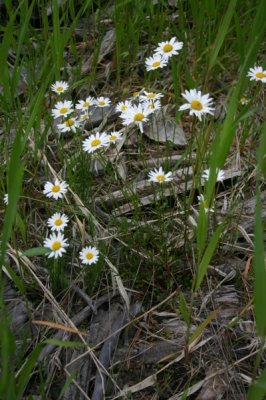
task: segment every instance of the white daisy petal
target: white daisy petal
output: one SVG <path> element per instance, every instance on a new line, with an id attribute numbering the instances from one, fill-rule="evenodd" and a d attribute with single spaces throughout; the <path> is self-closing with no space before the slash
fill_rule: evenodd
<path id="1" fill-rule="evenodd" d="M 168 61 L 165 57 L 164 59 L 160 54 L 156 54 L 151 57 L 146 58 L 145 62 L 146 70 L 149 71 L 154 70 L 165 67 L 167 65 Z"/>
<path id="2" fill-rule="evenodd" d="M 65 254 L 66 250 L 65 248 L 69 246 L 69 245 L 61 232 L 56 233 L 58 234 L 53 233 L 47 238 L 44 241 L 44 242 L 43 246 L 51 250 L 51 252 L 47 254 L 48 258 L 52 258 L 53 257 L 55 258 L 62 257 L 62 256 L 64 252 Z"/>
<path id="3" fill-rule="evenodd" d="M 58 198 L 62 198 L 65 193 L 67 192 L 68 184 L 65 183 L 67 182 L 62 181 L 61 183 L 57 178 L 54 183 L 48 182 L 45 184 L 43 192 L 46 196 L 50 198 L 54 198 L 56 201 Z"/>
<path id="4" fill-rule="evenodd" d="M 62 102 L 60 101 L 55 104 L 55 108 L 52 111 L 52 115 L 55 119 L 59 117 L 65 117 L 71 113 L 73 112 L 73 105 L 72 101 L 64 101 Z"/>
<path id="5" fill-rule="evenodd" d="M 133 105 L 123 112 L 122 112 L 120 116 L 123 120 L 123 124 L 126 125 L 130 125 L 131 123 L 135 123 L 139 128 L 142 134 L 143 132 L 143 123 L 148 121 L 148 116 L 155 111 L 148 108 L 144 105 L 142 104 L 138 104 L 140 105 Z"/>
<path id="6" fill-rule="evenodd" d="M 149 172 L 148 176 L 150 182 L 153 182 L 161 184 L 165 182 L 168 182 L 174 179 L 172 177 L 172 172 L 165 173 L 162 168 L 163 167 L 159 167 L 159 169 L 155 169 Z"/>
<path id="7" fill-rule="evenodd" d="M 123 112 L 127 110 L 132 104 L 131 101 L 125 100 L 127 101 L 120 102 L 116 105 L 115 110 L 117 112 Z"/>
<path id="8" fill-rule="evenodd" d="M 190 110 L 189 114 L 194 115 L 201 120 L 202 116 L 207 113 L 213 115 L 214 108 L 210 106 L 212 106 L 213 99 L 209 97 L 209 94 L 203 95 L 202 96 L 201 91 L 197 91 L 196 89 L 193 89 L 189 91 L 186 90 L 185 93 L 182 93 L 182 97 L 183 97 L 189 102 L 179 107 L 179 111 L 182 111 L 188 109 Z"/>
<path id="9" fill-rule="evenodd" d="M 64 229 L 67 225 L 69 220 L 67 216 L 64 214 L 59 213 L 55 213 L 52 217 L 48 219 L 47 223 L 48 227 L 50 227 L 52 231 L 63 231 Z"/>
<path id="10" fill-rule="evenodd" d="M 179 50 L 181 50 L 183 46 L 183 42 L 178 42 L 176 39 L 176 37 L 174 37 L 169 40 L 171 41 L 167 41 L 159 43 L 157 48 L 155 49 L 155 53 L 160 55 L 164 58 L 168 60 L 171 57 L 178 54 Z"/>
<path id="11" fill-rule="evenodd" d="M 63 81 L 56 81 L 55 83 L 51 85 L 51 90 L 60 95 L 61 94 L 65 92 L 65 90 L 66 92 L 69 86 L 67 82 Z"/>
<path id="12" fill-rule="evenodd" d="M 111 132 L 108 136 L 108 140 L 110 143 L 114 143 L 120 140 L 122 140 L 122 136 L 123 136 L 122 132 L 114 131 L 115 132 Z"/>
<path id="13" fill-rule="evenodd" d="M 84 100 L 79 100 L 75 107 L 76 109 L 81 110 L 85 112 L 87 112 L 88 108 L 89 107 L 93 106 L 95 103 L 95 99 L 93 97 L 89 96 Z"/>
<path id="14" fill-rule="evenodd" d="M 63 132 L 68 132 L 73 131 L 71 132 L 76 132 L 76 131 L 79 126 L 79 120 L 78 122 L 77 118 L 72 117 L 67 119 L 62 123 L 57 125 L 58 129 Z"/>
<path id="15" fill-rule="evenodd" d="M 149 101 L 146 101 L 142 103 L 144 106 L 144 107 L 149 109 L 153 111 L 161 109 L 161 104 L 160 100 L 151 101 L 153 100 Z"/>
<path id="16" fill-rule="evenodd" d="M 260 66 L 254 66 L 254 67 L 249 69 L 247 76 L 249 77 L 251 81 L 253 80 L 258 81 L 262 81 L 260 82 L 266 83 L 266 70 L 262 70 L 264 69 Z"/>
<path id="17" fill-rule="evenodd" d="M 163 94 L 161 93 L 150 92 L 144 91 L 144 94 L 139 96 L 139 98 L 140 102 L 153 101 L 158 100 L 163 97 Z"/>
<path id="18" fill-rule="evenodd" d="M 109 144 L 109 140 L 108 137 L 105 132 L 101 133 L 100 132 L 96 132 L 96 134 L 93 134 L 83 141 L 82 145 L 85 152 L 92 153 L 99 149 L 108 145 Z"/>
<path id="19" fill-rule="evenodd" d="M 221 181 L 225 180 L 225 174 L 223 170 L 219 169 L 216 170 L 216 174 L 217 176 L 216 181 Z M 207 170 L 204 170 L 202 177 L 205 181 L 208 181 L 210 176 L 210 169 L 205 169 Z"/>
<path id="20" fill-rule="evenodd" d="M 101 97 L 103 96 L 100 97 L 95 99 L 95 103 L 94 104 L 98 107 L 103 108 L 109 106 L 110 106 L 111 102 L 109 98 L 105 97 Z"/>
<path id="21" fill-rule="evenodd" d="M 81 252 L 79 253 L 79 257 L 82 263 L 86 265 L 90 265 L 95 263 L 98 261 L 99 257 L 99 252 L 97 248 L 95 247 L 90 246 L 83 248 Z"/>

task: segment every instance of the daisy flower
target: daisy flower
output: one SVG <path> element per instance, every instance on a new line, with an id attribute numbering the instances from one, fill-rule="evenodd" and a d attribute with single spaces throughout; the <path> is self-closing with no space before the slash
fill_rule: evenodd
<path id="1" fill-rule="evenodd" d="M 165 173 L 162 168 L 163 167 L 159 167 L 159 169 L 155 169 L 149 172 L 148 176 L 150 182 L 162 183 L 171 181 L 174 178 L 170 177 L 172 176 L 172 172 Z"/>
<path id="2" fill-rule="evenodd" d="M 51 197 L 55 199 L 56 200 L 63 197 L 63 193 L 64 195 L 67 191 L 68 184 L 65 184 L 67 183 L 63 181 L 61 182 L 57 179 L 56 178 L 54 183 L 48 182 L 46 182 L 43 192 L 46 196 L 50 198 Z"/>
<path id="3" fill-rule="evenodd" d="M 110 99 L 106 97 L 102 97 L 102 96 L 100 97 L 95 99 L 95 103 L 93 103 L 97 106 L 102 108 L 105 107 L 109 106 L 111 103 Z"/>
<path id="4" fill-rule="evenodd" d="M 144 95 L 140 95 L 139 99 L 140 99 L 141 102 L 152 101 L 158 100 L 163 97 L 163 94 L 159 93 L 150 92 L 144 91 Z"/>
<path id="5" fill-rule="evenodd" d="M 147 101 L 143 102 L 143 105 L 149 109 L 153 111 L 160 109 L 161 109 L 161 105 L 160 100 L 157 100 L 153 101 Z"/>
<path id="6" fill-rule="evenodd" d="M 160 54 L 156 54 L 151 57 L 146 58 L 145 62 L 146 70 L 149 71 L 154 70 L 165 67 L 167 65 L 168 61 L 165 57 L 164 59 Z"/>
<path id="7" fill-rule="evenodd" d="M 59 117 L 65 117 L 71 113 L 73 112 L 73 105 L 72 101 L 64 101 L 62 102 L 60 101 L 55 104 L 55 108 L 52 111 L 52 115 L 54 118 L 55 119 Z"/>
<path id="8" fill-rule="evenodd" d="M 58 94 L 64 93 L 69 87 L 68 83 L 64 81 L 56 81 L 55 83 L 51 85 L 51 90 L 57 93 Z"/>
<path id="9" fill-rule="evenodd" d="M 83 122 L 89 119 L 90 117 L 89 118 L 89 113 L 85 112 L 86 113 L 82 113 L 79 118 L 79 122 Z"/>
<path id="10" fill-rule="evenodd" d="M 83 150 L 89 153 L 91 153 L 97 150 L 102 147 L 107 146 L 109 141 L 108 138 L 108 137 L 105 132 L 102 133 L 96 132 L 96 134 L 93 134 L 83 141 L 82 146 L 83 146 Z"/>
<path id="11" fill-rule="evenodd" d="M 241 104 L 242 105 L 246 105 L 250 102 L 249 101 L 244 95 L 243 97 L 241 97 L 239 101 Z"/>
<path id="12" fill-rule="evenodd" d="M 196 115 L 199 119 L 201 122 L 202 115 L 206 113 L 213 115 L 214 108 L 210 107 L 212 104 L 213 99 L 209 97 L 209 94 L 202 95 L 200 91 L 195 90 L 197 89 L 192 89 L 188 91 L 187 90 L 181 95 L 189 102 L 179 107 L 179 111 L 187 110 L 188 109 L 190 110 L 189 114 L 192 115 Z"/>
<path id="13" fill-rule="evenodd" d="M 210 212 L 214 212 L 214 208 L 209 208 L 207 207 L 207 203 L 205 199 L 203 194 L 199 194 L 201 195 L 197 196 L 198 201 L 203 207 L 206 213 Z"/>
<path id="14" fill-rule="evenodd" d="M 79 100 L 75 107 L 76 109 L 81 110 L 86 112 L 89 109 L 87 108 L 95 104 L 95 101 L 93 97 L 90 96 L 88 97 L 84 100 Z"/>
<path id="15" fill-rule="evenodd" d="M 225 180 L 225 175 L 224 170 L 217 169 L 216 172 L 217 176 L 216 181 L 221 181 Z M 208 181 L 210 176 L 210 169 L 205 169 L 207 170 L 204 170 L 202 177 L 205 181 Z"/>
<path id="16" fill-rule="evenodd" d="M 130 125 L 131 123 L 135 123 L 139 128 L 142 134 L 143 132 L 143 123 L 148 121 L 148 115 L 152 113 L 154 111 L 150 109 L 149 109 L 142 104 L 138 104 L 140 105 L 133 105 L 123 112 L 120 116 L 123 120 L 123 124 L 126 125 Z"/>
<path id="17" fill-rule="evenodd" d="M 66 252 L 65 248 L 69 246 L 69 245 L 61 232 L 56 233 L 58 234 L 53 233 L 47 238 L 44 241 L 44 247 L 45 247 L 51 250 L 51 252 L 47 254 L 48 258 L 55 257 L 53 258 L 62 257 L 62 254 Z"/>
<path id="18" fill-rule="evenodd" d="M 8 194 L 5 194 L 4 196 L 4 200 L 3 198 L 5 204 L 8 205 Z"/>
<path id="19" fill-rule="evenodd" d="M 96 247 L 89 246 L 82 249 L 83 250 L 79 253 L 79 257 L 82 263 L 85 264 L 89 264 L 89 265 L 93 264 L 97 262 L 99 258 L 99 252 Z"/>
<path id="20" fill-rule="evenodd" d="M 79 126 L 79 120 L 78 122 L 77 118 L 70 118 L 66 120 L 61 124 L 59 124 L 57 125 L 58 129 L 62 131 L 63 132 L 70 132 L 68 131 L 76 132 L 76 130 Z"/>
<path id="21" fill-rule="evenodd" d="M 108 141 L 112 143 L 114 143 L 122 139 L 122 135 L 124 135 L 120 132 L 116 131 L 112 132 L 108 135 Z"/>
<path id="22" fill-rule="evenodd" d="M 115 110 L 117 112 L 123 112 L 127 110 L 131 105 L 131 102 L 127 100 L 123 102 L 120 102 L 116 105 Z"/>
<path id="23" fill-rule="evenodd" d="M 52 231 L 63 231 L 64 229 L 67 225 L 69 220 L 67 216 L 64 214 L 58 213 L 54 213 L 51 218 L 48 219 L 47 223 L 48 227 L 50 227 Z"/>
<path id="24" fill-rule="evenodd" d="M 168 41 L 159 43 L 157 48 L 155 49 L 155 53 L 160 55 L 165 58 L 168 59 L 174 55 L 177 55 L 180 49 L 182 49 L 183 45 L 183 42 L 178 42 L 175 36 Z"/>
<path id="25" fill-rule="evenodd" d="M 250 77 L 251 82 L 253 80 L 260 81 L 264 83 L 266 83 L 266 70 L 262 70 L 264 69 L 260 66 L 254 66 L 254 67 L 249 69 L 247 76 Z"/>

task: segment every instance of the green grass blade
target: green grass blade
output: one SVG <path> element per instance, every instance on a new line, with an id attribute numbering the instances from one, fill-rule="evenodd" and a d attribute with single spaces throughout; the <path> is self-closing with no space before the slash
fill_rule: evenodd
<path id="1" fill-rule="evenodd" d="M 266 339 L 266 289 L 265 291 L 266 283 L 266 271 L 264 247 L 264 239 L 263 222 L 261 217 L 262 213 L 262 209 L 261 198 L 259 188 L 259 180 L 261 176 L 261 172 L 263 171 L 265 166 L 265 162 L 266 132 L 266 124 L 264 124 L 260 145 L 258 152 L 258 179 L 256 199 L 255 229 L 255 237 L 254 244 L 255 248 L 254 263 L 254 274 L 255 278 L 254 285 L 254 296 L 255 310 L 256 324 L 258 335 Z"/>
<path id="2" fill-rule="evenodd" d="M 220 224 L 213 235 L 207 247 L 202 259 L 198 268 L 197 274 L 193 285 L 193 291 L 195 292 L 199 288 L 203 278 L 206 272 L 210 261 L 214 253 L 219 239 L 222 232 L 224 228 L 224 224 Z"/>
<path id="3" fill-rule="evenodd" d="M 5 215 L 4 224 L 2 235 L 1 251 L 0 258 L 0 269 L 4 262 L 4 256 L 6 249 L 7 243 L 10 237 L 12 229 L 16 214 L 16 209 L 21 189 L 23 174 L 24 170 L 20 159 L 21 153 L 21 133 L 22 132 L 18 131 L 13 144 L 12 150 L 11 157 L 8 170 L 8 205 L 7 210 Z"/>
<path id="4" fill-rule="evenodd" d="M 22 256 L 25 256 L 30 257 L 35 256 L 44 255 L 50 252 L 51 252 L 51 250 L 44 247 L 36 247 L 27 250 L 23 252 Z"/>
<path id="5" fill-rule="evenodd" d="M 20 399 L 23 395 L 30 378 L 32 372 L 37 362 L 38 358 L 39 355 L 44 346 L 44 343 L 40 343 L 42 344 L 38 344 L 30 354 L 27 360 L 23 366 L 20 372 L 19 377 L 17 381 L 17 388 L 16 399 Z"/>
<path id="6" fill-rule="evenodd" d="M 237 0 L 231 0 L 229 4 L 226 12 L 220 26 L 219 26 L 217 35 L 214 43 L 210 52 L 208 71 L 210 71 L 215 64 L 217 58 L 223 43 L 228 32 L 231 20 L 233 16 L 234 12 L 237 2 Z"/>
<path id="7" fill-rule="evenodd" d="M 256 382 L 250 386 L 248 393 L 248 395 L 247 400 L 264 400 L 265 398 L 264 396 L 266 392 L 266 368 L 265 368 Z"/>
<path id="8" fill-rule="evenodd" d="M 180 292 L 179 299 L 179 309 L 183 318 L 187 325 L 188 327 L 190 323 L 189 311 L 186 302 L 185 298 L 182 292 Z"/>

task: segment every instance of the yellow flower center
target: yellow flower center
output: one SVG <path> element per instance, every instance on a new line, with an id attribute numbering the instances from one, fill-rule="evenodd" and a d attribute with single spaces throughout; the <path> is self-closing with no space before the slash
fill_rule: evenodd
<path id="1" fill-rule="evenodd" d="M 93 147 L 99 146 L 101 144 L 101 140 L 97 139 L 93 139 L 95 140 L 92 140 L 91 145 Z"/>
<path id="2" fill-rule="evenodd" d="M 151 92 L 147 94 L 147 98 L 152 99 L 154 99 L 156 95 L 154 95 L 156 94 Z"/>
<path id="3" fill-rule="evenodd" d="M 128 107 L 126 105 L 122 105 L 121 108 L 122 112 L 123 111 L 127 110 Z"/>
<path id="4" fill-rule="evenodd" d="M 60 249 L 61 247 L 61 243 L 59 241 L 55 241 L 52 245 L 52 247 L 51 245 L 52 249 L 56 251 Z"/>
<path id="5" fill-rule="evenodd" d="M 240 100 L 241 103 L 244 104 L 248 102 L 246 101 L 248 101 L 246 97 L 242 97 Z"/>
<path id="6" fill-rule="evenodd" d="M 155 108 L 153 104 L 149 104 L 148 107 L 150 109 L 154 109 Z"/>
<path id="7" fill-rule="evenodd" d="M 85 256 L 88 260 L 91 260 L 94 256 L 92 252 L 87 252 Z"/>
<path id="8" fill-rule="evenodd" d="M 57 86 L 56 89 L 59 93 L 60 92 L 64 90 L 63 86 Z"/>
<path id="9" fill-rule="evenodd" d="M 117 136 L 115 135 L 110 135 L 109 138 L 110 141 L 118 139 L 117 138 Z"/>
<path id="10" fill-rule="evenodd" d="M 84 108 L 89 106 L 89 102 L 85 102 L 87 101 L 83 102 L 83 105 L 82 105 Z"/>
<path id="11" fill-rule="evenodd" d="M 173 47 L 170 43 L 168 43 L 163 46 L 163 51 L 167 53 L 171 51 L 172 51 Z"/>
<path id="12" fill-rule="evenodd" d="M 64 107 L 63 107 L 58 111 L 62 114 L 64 114 L 68 112 L 68 108 Z"/>
<path id="13" fill-rule="evenodd" d="M 105 101 L 99 101 L 98 104 L 100 106 L 104 106 L 106 104 Z"/>
<path id="14" fill-rule="evenodd" d="M 160 66 L 161 64 L 161 62 L 159 61 L 154 61 L 151 66 L 155 68 Z"/>
<path id="15" fill-rule="evenodd" d="M 196 100 L 192 100 L 191 103 L 191 107 L 193 110 L 197 110 L 199 111 L 203 109 L 202 103 L 200 101 Z"/>
<path id="16" fill-rule="evenodd" d="M 263 72 L 258 72 L 255 74 L 257 78 L 262 79 L 266 76 L 266 74 Z"/>
<path id="17" fill-rule="evenodd" d="M 137 97 L 139 94 L 139 92 L 137 91 L 133 93 L 133 97 Z"/>
<path id="18" fill-rule="evenodd" d="M 69 120 L 65 121 L 65 125 L 69 127 L 73 126 L 75 123 L 76 122 L 72 119 L 67 119 Z"/>
<path id="19" fill-rule="evenodd" d="M 157 175 L 156 178 L 158 182 L 164 182 L 166 178 L 165 179 L 165 175 Z"/>
<path id="20" fill-rule="evenodd" d="M 84 120 L 89 118 L 89 115 L 86 113 L 82 115 L 82 119 Z"/>
<path id="21" fill-rule="evenodd" d="M 58 185 L 53 185 L 52 190 L 51 188 L 52 192 L 56 193 L 60 191 L 60 186 Z"/>
<path id="22" fill-rule="evenodd" d="M 136 121 L 142 121 L 144 118 L 144 114 L 142 113 L 136 113 L 134 117 L 134 121 L 138 122 Z"/>
<path id="23" fill-rule="evenodd" d="M 59 218 L 55 220 L 54 223 L 57 227 L 58 226 L 62 225 L 63 222 L 61 218 Z"/>

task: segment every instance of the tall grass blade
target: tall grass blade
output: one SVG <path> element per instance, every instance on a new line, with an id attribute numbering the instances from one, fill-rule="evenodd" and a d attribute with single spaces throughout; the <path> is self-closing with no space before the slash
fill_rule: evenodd
<path id="1" fill-rule="evenodd" d="M 214 43 L 210 52 L 209 61 L 208 71 L 210 71 L 215 64 L 216 61 L 220 50 L 222 46 L 229 29 L 231 20 L 233 16 L 237 2 L 237 0 L 231 0 L 229 4 L 226 12 L 220 26 L 219 26 L 217 35 Z"/>
<path id="2" fill-rule="evenodd" d="M 197 291 L 200 286 L 208 267 L 210 261 L 214 253 L 219 239 L 222 232 L 224 228 L 224 224 L 220 224 L 214 233 L 206 249 L 199 266 L 198 269 L 193 285 L 193 292 Z"/>

